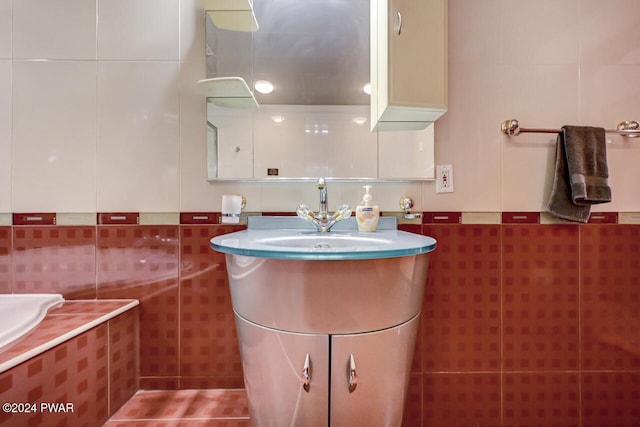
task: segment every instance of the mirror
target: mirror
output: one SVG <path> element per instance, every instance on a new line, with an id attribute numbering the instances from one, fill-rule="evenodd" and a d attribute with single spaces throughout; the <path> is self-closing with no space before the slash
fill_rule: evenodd
<path id="1" fill-rule="evenodd" d="M 369 96 L 363 89 L 369 81 L 369 60 L 370 0 L 253 0 L 253 10 L 258 26 L 257 31 L 236 31 L 217 27 L 207 13 L 206 24 L 206 49 L 207 79 L 236 76 L 246 81 L 259 107 L 251 108 L 224 98 L 208 98 L 207 109 L 208 136 L 207 147 L 208 180 L 289 180 L 312 179 L 322 176 L 338 180 L 369 179 L 422 180 L 434 178 L 434 139 L 433 125 L 422 131 L 370 132 Z M 272 82 L 273 92 L 261 94 L 255 87 L 257 81 Z"/>

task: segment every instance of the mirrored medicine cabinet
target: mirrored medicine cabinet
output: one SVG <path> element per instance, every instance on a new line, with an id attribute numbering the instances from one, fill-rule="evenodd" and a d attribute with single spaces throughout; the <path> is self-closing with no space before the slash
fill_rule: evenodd
<path id="1" fill-rule="evenodd" d="M 370 96 L 364 89 L 370 81 L 370 0 L 253 0 L 252 5 L 257 28 L 247 31 L 222 28 L 227 26 L 214 23 L 210 13 L 206 13 L 206 79 L 230 78 L 216 95 L 207 92 L 207 160 L 209 180 L 264 181 L 316 179 L 319 175 L 336 180 L 434 180 L 434 123 L 418 130 L 371 131 Z M 262 93 L 254 87 L 257 81 L 269 81 L 274 89 L 269 93 Z"/>

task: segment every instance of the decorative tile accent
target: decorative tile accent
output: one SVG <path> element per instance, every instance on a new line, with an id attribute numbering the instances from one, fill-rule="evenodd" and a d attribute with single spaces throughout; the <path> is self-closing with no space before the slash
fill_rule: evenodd
<path id="1" fill-rule="evenodd" d="M 98 224 L 103 225 L 135 225 L 140 223 L 140 214 L 136 212 L 114 212 L 110 213 L 98 213 L 97 216 L 98 220 Z"/>
<path id="2" fill-rule="evenodd" d="M 96 298 L 96 280 L 95 276 L 96 268 L 95 227 L 89 226 L 23 226 L 13 228 L 13 293 L 61 293 L 67 299 Z"/>
<path id="3" fill-rule="evenodd" d="M 423 379 L 423 426 L 466 427 L 470 426 L 497 427 L 501 426 L 501 393 L 500 374 L 426 374 Z"/>
<path id="4" fill-rule="evenodd" d="M 581 227 L 582 306 L 582 368 L 586 370 L 640 370 L 640 301 L 640 226 L 594 225 Z"/>
<path id="5" fill-rule="evenodd" d="M 588 223 L 592 224 L 596 223 L 599 224 L 616 224 L 618 221 L 618 212 L 592 212 L 589 218 Z"/>
<path id="6" fill-rule="evenodd" d="M 221 217 L 220 213 L 206 212 L 197 213 L 195 212 L 184 212 L 180 214 L 180 224 L 192 225 L 199 224 L 216 224 L 220 223 L 220 219 Z"/>
<path id="7" fill-rule="evenodd" d="M 517 223 L 532 224 L 540 223 L 540 212 L 502 212 L 502 224 L 513 224 Z"/>
<path id="8" fill-rule="evenodd" d="M 24 225 L 56 225 L 56 213 L 13 213 L 13 225 L 19 226 Z"/>
<path id="9" fill-rule="evenodd" d="M 440 223 L 445 224 L 457 224 L 461 223 L 462 217 L 462 212 L 423 212 L 422 223 L 425 224 L 436 224 Z"/>
<path id="10" fill-rule="evenodd" d="M 448 217 L 444 223 L 404 224 L 399 228 L 436 237 L 439 245 L 432 255 L 420 329 L 413 360 L 404 427 L 435 425 L 499 426 L 488 414 L 494 403 L 468 403 L 473 390 L 495 390 L 495 378 L 502 376 L 504 425 L 578 425 L 572 414 L 582 412 L 583 426 L 618 425 L 633 426 L 639 418 L 635 405 L 640 373 L 640 349 L 638 345 L 640 310 L 640 229 L 633 213 L 615 215 L 607 213 L 598 223 L 578 224 L 564 221 L 540 225 L 546 215 L 506 213 L 507 224 L 467 224 L 478 218 L 463 212 L 461 225 Z M 57 225 L 0 226 L 0 292 L 13 292 L 12 285 L 25 289 L 55 291 L 55 286 L 73 287 L 81 276 L 91 281 L 90 289 L 100 298 L 138 298 L 142 333 L 139 388 L 177 390 L 243 387 L 242 374 L 225 270 L 224 255 L 209 249 L 209 239 L 215 235 L 241 230 L 245 226 L 206 224 L 216 218 L 197 219 L 194 213 L 181 215 L 182 225 L 138 225 L 134 223 L 123 225 L 60 225 L 63 213 L 56 217 Z M 41 332 L 32 331 L 28 341 L 16 342 L 1 358 L 78 325 L 69 319 L 78 313 L 81 324 L 105 311 L 112 301 L 72 301 L 49 313 L 56 321 L 44 320 Z M 131 352 L 131 330 L 112 336 L 120 328 L 114 318 L 105 337 L 120 356 L 111 356 L 112 369 L 107 375 L 114 385 L 108 398 L 112 409 L 123 403 L 136 387 L 130 378 L 137 364 L 122 352 Z M 172 425 L 225 425 L 249 419 L 191 418 L 168 421 Z M 163 425 L 164 420 L 136 419 L 109 421 L 108 425 Z M 82 297 L 82 292 L 66 289 L 66 298 Z M 9 381 L 0 374 L 0 392 Z M 485 378 L 478 384 L 468 382 L 476 376 Z M 583 390 L 574 385 L 577 377 Z"/>
<path id="11" fill-rule="evenodd" d="M 528 373 L 518 374 L 504 374 L 503 385 L 503 427 L 543 426 L 576 427 L 580 426 L 580 394 L 579 375 L 575 373 Z"/>
<path id="12" fill-rule="evenodd" d="M 500 265 L 500 226 L 452 225 L 433 225 L 424 227 L 424 234 L 434 237 L 438 241 L 436 251 L 431 255 L 429 276 L 422 310 L 423 372 L 496 371 L 500 369 L 501 330 Z"/>
<path id="13" fill-rule="evenodd" d="M 504 369 L 508 371 L 575 370 L 579 369 L 579 266 L 578 225 L 549 225 L 541 226 L 503 225 L 503 323 Z"/>

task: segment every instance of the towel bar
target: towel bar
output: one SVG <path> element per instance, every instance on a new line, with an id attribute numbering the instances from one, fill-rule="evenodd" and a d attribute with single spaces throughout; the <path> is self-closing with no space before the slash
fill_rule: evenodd
<path id="1" fill-rule="evenodd" d="M 502 122 L 501 127 L 502 132 L 510 136 L 515 136 L 521 133 L 560 133 L 561 129 L 539 129 L 521 128 L 517 119 L 511 119 Z M 623 121 L 625 122 L 620 122 L 615 130 L 605 130 L 606 133 L 618 134 L 630 138 L 640 137 L 640 121 Z"/>

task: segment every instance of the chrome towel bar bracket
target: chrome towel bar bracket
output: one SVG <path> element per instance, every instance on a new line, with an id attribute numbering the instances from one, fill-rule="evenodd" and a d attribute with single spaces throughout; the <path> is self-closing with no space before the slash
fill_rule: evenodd
<path id="1" fill-rule="evenodd" d="M 513 119 L 502 121 L 501 128 L 502 132 L 510 136 L 515 136 L 521 133 L 560 133 L 561 129 L 543 129 L 521 128 L 517 119 Z M 640 121 L 623 121 L 618 124 L 617 129 L 613 130 L 605 130 L 606 133 L 612 134 L 616 134 L 631 138 L 640 137 Z"/>

